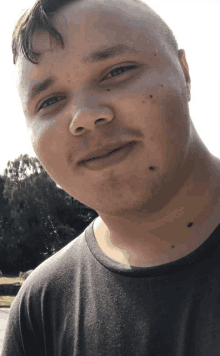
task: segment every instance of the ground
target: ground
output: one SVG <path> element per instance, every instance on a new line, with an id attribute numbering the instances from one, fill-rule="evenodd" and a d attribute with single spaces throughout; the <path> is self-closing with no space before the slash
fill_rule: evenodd
<path id="1" fill-rule="evenodd" d="M 25 281 L 18 277 L 0 277 L 0 284 L 12 284 L 16 282 L 18 282 L 22 283 Z M 0 307 L 4 305 L 5 306 L 10 306 L 15 298 L 17 296 L 0 296 Z"/>

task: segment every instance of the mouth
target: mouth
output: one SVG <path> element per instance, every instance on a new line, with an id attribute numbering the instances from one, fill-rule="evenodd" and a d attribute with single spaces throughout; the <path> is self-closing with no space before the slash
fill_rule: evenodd
<path id="1" fill-rule="evenodd" d="M 121 147 L 117 149 L 113 150 L 112 151 L 107 153 L 107 154 L 95 157 L 88 160 L 86 162 L 93 160 L 98 160 L 100 159 L 109 157 L 112 153 L 116 152 L 122 149 L 126 146 L 128 146 L 128 144 L 126 145 Z"/>
<path id="2" fill-rule="evenodd" d="M 93 170 L 99 170 L 112 165 L 115 164 L 122 162 L 129 154 L 133 149 L 137 142 L 131 142 L 102 156 L 96 157 L 80 163 L 80 165 L 82 165 L 88 169 Z"/>

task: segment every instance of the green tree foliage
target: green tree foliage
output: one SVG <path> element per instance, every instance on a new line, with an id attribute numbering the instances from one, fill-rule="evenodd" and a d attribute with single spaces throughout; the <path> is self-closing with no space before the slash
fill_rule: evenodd
<path id="1" fill-rule="evenodd" d="M 1 201 L 0 208 L 0 270 L 25 270 L 34 268 L 47 258 L 56 252 L 83 232 L 84 230 L 98 214 L 93 210 L 71 197 L 66 192 L 59 188 L 47 173 L 37 158 L 29 157 L 26 155 L 21 155 L 13 162 L 9 161 L 3 177 L 0 176 L 0 197 Z"/>

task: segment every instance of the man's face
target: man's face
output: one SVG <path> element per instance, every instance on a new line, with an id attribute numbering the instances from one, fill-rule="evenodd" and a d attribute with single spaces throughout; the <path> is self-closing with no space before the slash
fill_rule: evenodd
<path id="1" fill-rule="evenodd" d="M 19 90 L 22 103 L 35 152 L 48 173 L 68 194 L 100 213 L 114 215 L 128 209 L 140 210 L 144 207 L 148 207 L 153 198 L 174 176 L 185 162 L 188 151 L 190 126 L 187 95 L 188 73 L 184 64 L 184 59 L 175 57 L 156 34 L 152 15 L 139 10 L 137 5 L 107 0 L 90 2 L 86 0 L 81 3 L 73 4 L 61 10 L 54 19 L 54 23 L 64 38 L 65 48 L 55 47 L 51 53 L 49 35 L 39 30 L 35 35 L 33 45 L 36 50 L 45 51 L 38 65 L 34 65 L 22 57 L 18 59 L 19 73 Z M 108 144 L 135 140 L 137 143 L 126 158 L 119 162 L 97 170 L 78 163 L 89 153 Z M 126 53 L 93 63 L 83 61 L 83 57 L 94 51 L 120 44 L 135 47 L 139 52 L 131 54 Z M 56 82 L 30 101 L 28 95 L 33 86 L 51 76 L 56 77 Z M 119 67 L 126 67 L 121 73 Z"/>

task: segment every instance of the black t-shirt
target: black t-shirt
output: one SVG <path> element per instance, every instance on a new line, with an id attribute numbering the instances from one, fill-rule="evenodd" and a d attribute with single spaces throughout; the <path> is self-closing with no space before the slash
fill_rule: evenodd
<path id="1" fill-rule="evenodd" d="M 24 283 L 11 307 L 4 343 L 2 356 L 145 356 L 220 356 L 220 224 L 203 244 L 186 256 L 176 261 L 153 267 L 134 267 L 123 265 L 107 257 L 98 246 L 93 231 L 93 221 L 82 234 L 36 268 Z"/>

